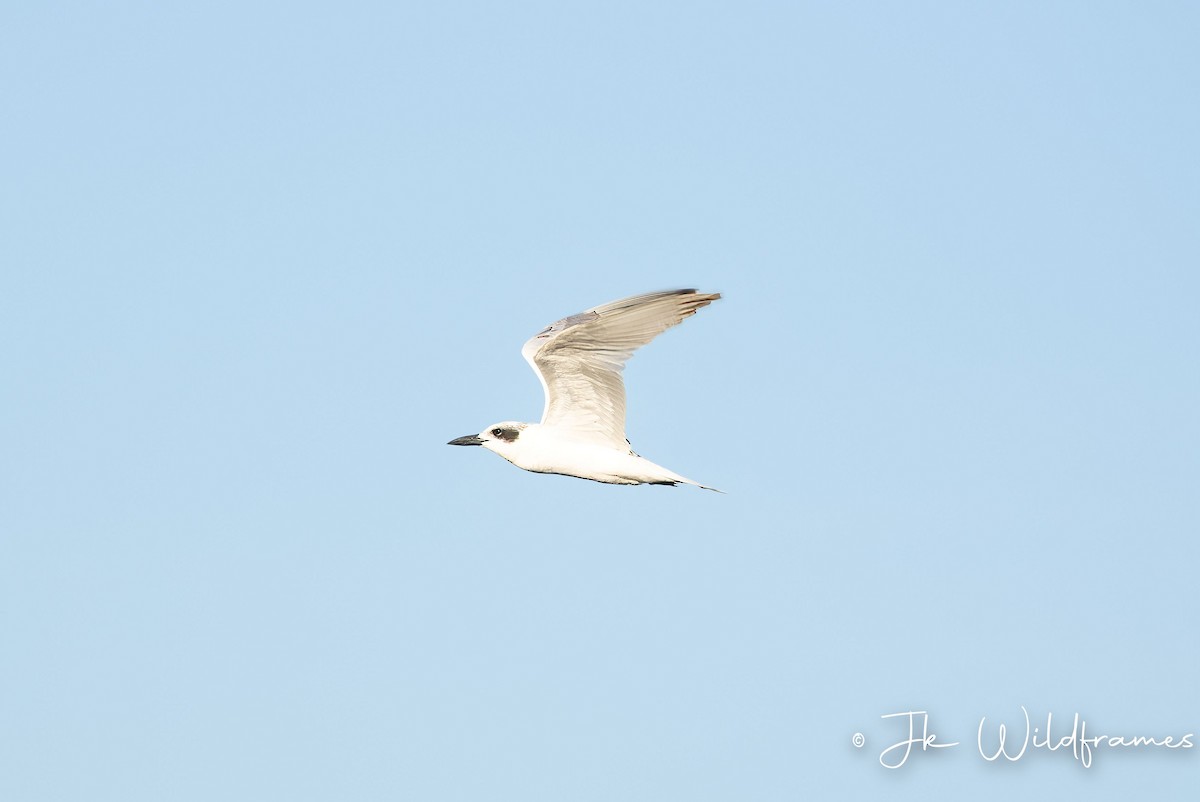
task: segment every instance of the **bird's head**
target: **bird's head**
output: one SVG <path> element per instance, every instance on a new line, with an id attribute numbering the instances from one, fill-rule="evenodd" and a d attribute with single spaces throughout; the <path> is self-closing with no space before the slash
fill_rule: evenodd
<path id="1" fill-rule="evenodd" d="M 457 445 L 461 446 L 476 445 L 484 447 L 503 456 L 511 451 L 528 425 L 524 423 L 508 421 L 493 424 L 477 435 L 469 435 L 457 438 L 448 442 L 449 445 Z"/>

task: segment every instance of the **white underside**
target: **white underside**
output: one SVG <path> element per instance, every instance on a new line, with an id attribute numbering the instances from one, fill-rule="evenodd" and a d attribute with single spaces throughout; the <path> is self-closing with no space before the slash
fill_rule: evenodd
<path id="1" fill-rule="evenodd" d="M 632 453 L 628 448 L 621 450 L 572 438 L 570 432 L 531 423 L 522 433 L 518 441 L 491 449 L 518 467 L 534 472 L 560 474 L 614 484 L 679 483 L 703 486 Z"/>

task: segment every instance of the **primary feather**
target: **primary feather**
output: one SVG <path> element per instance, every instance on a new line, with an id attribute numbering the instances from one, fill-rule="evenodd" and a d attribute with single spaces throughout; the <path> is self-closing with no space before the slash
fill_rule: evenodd
<path id="1" fill-rule="evenodd" d="M 721 296 L 717 294 L 699 294 L 694 288 L 644 294 L 606 304 L 556 322 L 526 342 L 521 352 L 541 380 L 546 397 L 541 425 L 557 428 L 574 438 L 618 448 L 628 448 L 625 433 L 625 393 L 621 374 L 626 363 L 635 350 Z"/>

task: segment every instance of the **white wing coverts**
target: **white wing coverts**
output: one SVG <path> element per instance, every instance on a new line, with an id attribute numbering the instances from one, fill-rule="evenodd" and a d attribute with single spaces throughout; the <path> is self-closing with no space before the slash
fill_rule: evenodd
<path id="1" fill-rule="evenodd" d="M 635 350 L 721 296 L 717 294 L 699 294 L 694 288 L 645 294 L 606 304 L 556 322 L 529 340 L 521 351 L 539 377 L 547 396 L 541 425 L 569 431 L 570 437 L 624 450 L 628 449 L 625 433 L 625 395 L 621 373 L 624 366 Z"/>

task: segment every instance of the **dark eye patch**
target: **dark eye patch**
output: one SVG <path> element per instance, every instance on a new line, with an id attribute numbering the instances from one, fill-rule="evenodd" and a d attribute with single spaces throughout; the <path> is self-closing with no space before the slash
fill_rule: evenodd
<path id="1" fill-rule="evenodd" d="M 509 442 L 513 442 L 519 437 L 519 430 L 512 428 L 496 428 L 491 430 L 491 434 L 499 439 Z"/>

